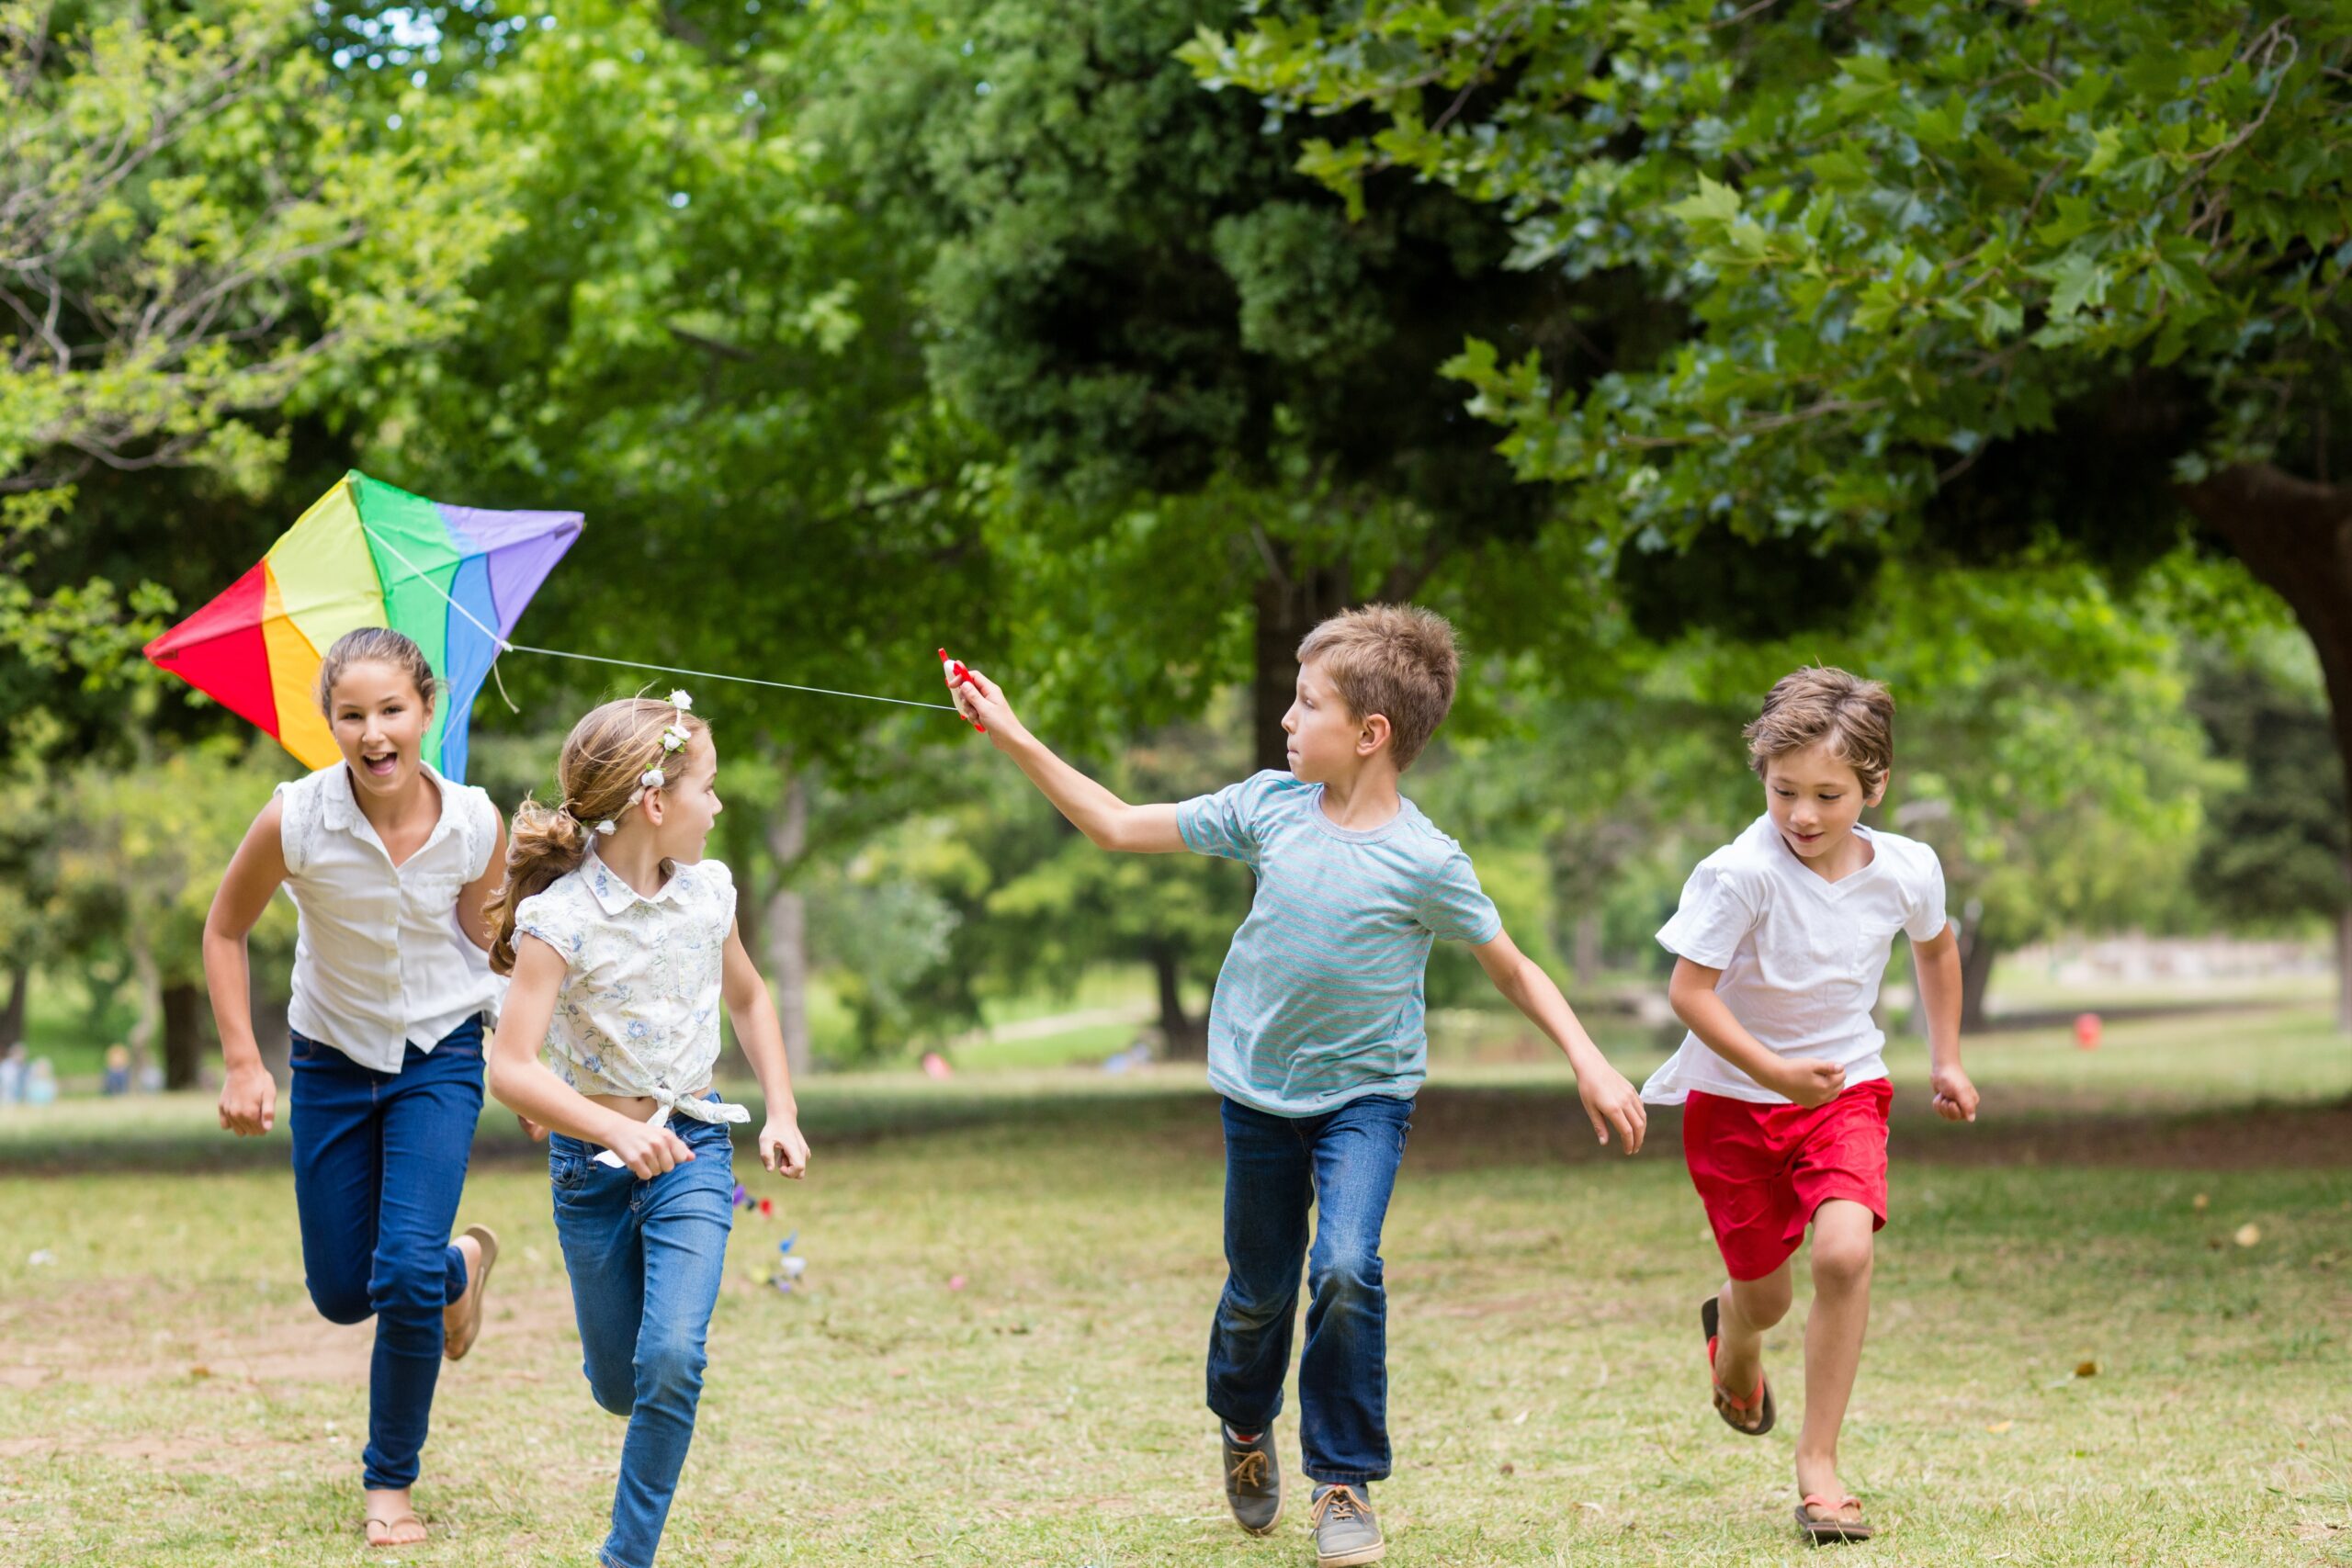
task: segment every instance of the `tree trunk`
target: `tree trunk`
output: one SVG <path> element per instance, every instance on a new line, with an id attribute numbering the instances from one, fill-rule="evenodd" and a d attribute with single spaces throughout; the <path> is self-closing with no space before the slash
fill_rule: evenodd
<path id="1" fill-rule="evenodd" d="M 1598 979 L 1604 964 L 1601 941 L 1602 924 L 1599 915 L 1588 912 L 1578 916 L 1574 925 L 1572 966 L 1575 980 L 1581 985 L 1590 985 Z"/>
<path id="2" fill-rule="evenodd" d="M 2235 465 L 2178 492 L 2192 513 L 2224 542 L 2254 576 L 2285 601 L 2310 638 L 2322 668 L 2344 784 L 2352 786 L 2352 487 L 2306 480 L 2269 464 Z M 2339 1000 L 2339 1024 L 2352 1033 L 2352 990 L 2346 990 Z M 2352 961 L 2352 941 L 2339 919 L 2339 949 Z M 2352 809 L 2352 791 L 2346 791 L 2347 809 Z"/>
<path id="3" fill-rule="evenodd" d="M 1962 969 L 1962 1007 L 1961 1028 L 1964 1036 L 1987 1028 L 1986 998 L 1989 980 L 1998 951 L 1996 942 L 1986 939 L 1973 921 L 1962 931 L 1961 942 Z M 1925 1033 L 1923 1010 L 1921 1032 Z"/>
<path id="4" fill-rule="evenodd" d="M 1176 951 L 1166 945 L 1154 945 L 1150 956 L 1157 985 L 1159 1010 L 1159 1024 L 1170 1060 L 1204 1061 L 1207 1052 L 1206 1017 L 1192 1018 L 1183 1010 L 1180 990 L 1181 967 Z"/>
<path id="5" fill-rule="evenodd" d="M 2324 675 L 2340 761 L 2352 778 L 2352 487 L 2312 483 L 2269 465 L 2239 465 L 2180 491 L 2192 513 L 2221 537 L 2256 579 L 2280 596 L 2312 640 Z"/>
<path id="6" fill-rule="evenodd" d="M 1252 748 L 1254 767 L 1260 770 L 1288 771 L 1286 739 L 1281 721 L 1294 700 L 1297 668 L 1296 647 L 1319 621 L 1353 606 L 1350 572 L 1343 564 L 1295 570 L 1286 575 L 1270 575 L 1257 584 L 1253 661 Z"/>
<path id="7" fill-rule="evenodd" d="M 2336 921 L 2337 956 L 2339 975 L 2339 990 L 2337 1021 L 2340 1033 L 2352 1034 L 2352 910 L 2338 913 Z"/>
<path id="8" fill-rule="evenodd" d="M 165 1086 L 169 1090 L 198 1088 L 207 1038 L 202 1023 L 205 1013 L 203 988 L 192 982 L 179 981 L 161 987 Z"/>
<path id="9" fill-rule="evenodd" d="M 0 1010 L 0 1050 L 26 1040 L 28 1021 L 29 992 L 29 965 L 22 961 L 12 961 L 7 966 L 9 987 L 6 1004 Z"/>
<path id="10" fill-rule="evenodd" d="M 161 984 L 160 972 L 148 948 L 135 938 L 130 944 L 130 959 L 137 996 L 137 1015 L 127 1036 L 136 1066 L 143 1068 L 151 1060 L 164 1024 L 160 998 Z"/>
<path id="11" fill-rule="evenodd" d="M 803 772 L 790 770 L 784 796 L 767 827 L 767 846 L 777 866 L 778 886 L 766 902 L 763 918 L 771 984 L 790 1073 L 797 1079 L 814 1067 L 808 1018 L 808 964 L 805 899 L 788 882 L 792 871 L 806 852 L 808 833 L 808 794 Z"/>

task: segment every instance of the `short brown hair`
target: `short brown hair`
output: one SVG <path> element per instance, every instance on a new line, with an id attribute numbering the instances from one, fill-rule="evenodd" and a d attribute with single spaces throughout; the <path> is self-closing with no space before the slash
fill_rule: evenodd
<path id="1" fill-rule="evenodd" d="M 1883 684 L 1834 668 L 1806 667 L 1782 678 L 1769 691 L 1760 716 L 1743 730 L 1750 748 L 1751 765 L 1760 778 L 1771 759 L 1826 741 L 1835 755 L 1853 768 L 1866 793 L 1882 786 L 1892 766 L 1893 699 Z"/>
<path id="2" fill-rule="evenodd" d="M 1458 680 L 1459 661 L 1453 628 L 1442 615 L 1414 606 L 1372 604 L 1331 617 L 1318 624 L 1299 645 L 1296 656 L 1301 665 L 1317 659 L 1354 716 L 1362 719 L 1378 714 L 1389 721 L 1392 756 L 1400 773 L 1416 759 L 1449 712 Z"/>

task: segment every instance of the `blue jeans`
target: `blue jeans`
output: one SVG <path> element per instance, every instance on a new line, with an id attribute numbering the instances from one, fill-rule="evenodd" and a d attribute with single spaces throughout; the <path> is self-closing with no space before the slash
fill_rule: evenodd
<path id="1" fill-rule="evenodd" d="M 417 1478 L 444 1344 L 443 1309 L 461 1296 L 467 1281 L 462 1252 L 449 1241 L 483 1098 L 482 1026 L 478 1017 L 456 1028 L 427 1054 L 410 1043 L 398 1074 L 359 1066 L 331 1045 L 294 1032 L 291 1038 L 290 1130 L 295 1186 L 307 1287 L 318 1312 L 338 1325 L 377 1320 L 370 1379 L 369 1439 L 364 1453 L 364 1483 L 370 1488 L 406 1488 Z"/>
<path id="2" fill-rule="evenodd" d="M 548 1140 L 555 1224 L 571 1280 L 587 1381 L 599 1406 L 628 1418 L 603 1560 L 609 1568 L 651 1568 L 693 1432 L 707 1359 L 706 1335 L 719 1287 L 733 1213 L 731 1145 L 727 1128 L 678 1116 L 669 1123 L 697 1156 L 650 1181 L 594 1161 L 598 1147 L 559 1134 Z"/>
<path id="3" fill-rule="evenodd" d="M 1298 1381 L 1304 1470 L 1314 1482 L 1360 1483 L 1386 1478 L 1392 1464 L 1385 1424 L 1385 1293 L 1378 1244 L 1406 1141 L 1413 1100 L 1370 1092 L 1318 1116 L 1274 1116 L 1226 1099 L 1222 1103 L 1227 1164 L 1225 1244 L 1229 1274 L 1213 1323 L 1207 1363 L 1207 1404 L 1228 1426 L 1246 1434 L 1262 1431 L 1281 1411 L 1303 1262 L 1310 1294 Z M 1310 1250 L 1307 1224 L 1310 1203 L 1318 1213 Z"/>

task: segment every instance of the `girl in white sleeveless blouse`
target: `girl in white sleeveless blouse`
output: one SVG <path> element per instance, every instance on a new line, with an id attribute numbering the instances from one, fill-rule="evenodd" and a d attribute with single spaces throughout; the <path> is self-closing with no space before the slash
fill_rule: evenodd
<path id="1" fill-rule="evenodd" d="M 464 1357 L 480 1331 L 482 1290 L 496 1257 L 496 1236 L 481 1225 L 450 1238 L 482 1097 L 482 1015 L 500 990 L 481 954 L 490 941 L 485 908 L 502 858 L 503 821 L 485 793 L 442 779 L 419 754 L 433 716 L 434 676 L 420 649 L 401 633 L 372 627 L 339 638 L 322 661 L 318 695 L 343 759 L 275 792 L 232 860 L 208 917 L 203 942 L 206 975 L 227 1071 L 220 1105 L 220 1125 L 242 1137 L 266 1134 L 276 1122 L 276 1085 L 258 1055 L 250 1012 L 246 936 L 281 885 L 291 893 L 300 916 L 290 1005 L 293 1165 L 307 1287 L 319 1312 L 338 1324 L 377 1319 L 364 1474 L 366 1534 L 373 1546 L 412 1545 L 426 1536 L 411 1503 L 441 1359 Z"/>
<path id="2" fill-rule="evenodd" d="M 516 815 L 506 882 L 493 899 L 492 966 L 513 976 L 489 1061 L 491 1093 L 548 1134 L 555 1221 L 572 1287 L 586 1376 L 599 1405 L 628 1419 L 602 1562 L 609 1568 L 650 1568 L 692 1435 L 706 1362 L 705 1346 L 733 1214 L 732 1124 L 750 1115 L 710 1091 L 723 1005 L 768 1106 L 757 1145 L 765 1169 L 797 1179 L 808 1162 L 773 1002 L 735 927 L 735 889 L 726 865 L 701 856 L 718 811 L 716 746 L 683 692 L 667 703 L 635 698 L 602 705 L 574 727 L 558 766 L 565 801 L 554 811 L 526 802 Z"/>

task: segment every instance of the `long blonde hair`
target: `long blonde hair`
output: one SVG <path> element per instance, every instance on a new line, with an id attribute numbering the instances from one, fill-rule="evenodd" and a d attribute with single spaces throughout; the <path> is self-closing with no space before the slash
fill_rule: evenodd
<path id="1" fill-rule="evenodd" d="M 664 763 L 663 731 L 681 719 L 691 734 L 708 734 L 707 724 L 663 701 L 635 696 L 606 703 L 583 716 L 568 735 L 560 758 L 557 776 L 565 798 L 552 809 L 527 798 L 516 811 L 510 830 L 504 882 L 492 893 L 485 912 L 493 934 L 488 960 L 495 973 L 511 975 L 515 962 L 514 912 L 522 902 L 583 863 L 597 822 L 616 819 L 628 809 L 643 773 Z"/>

